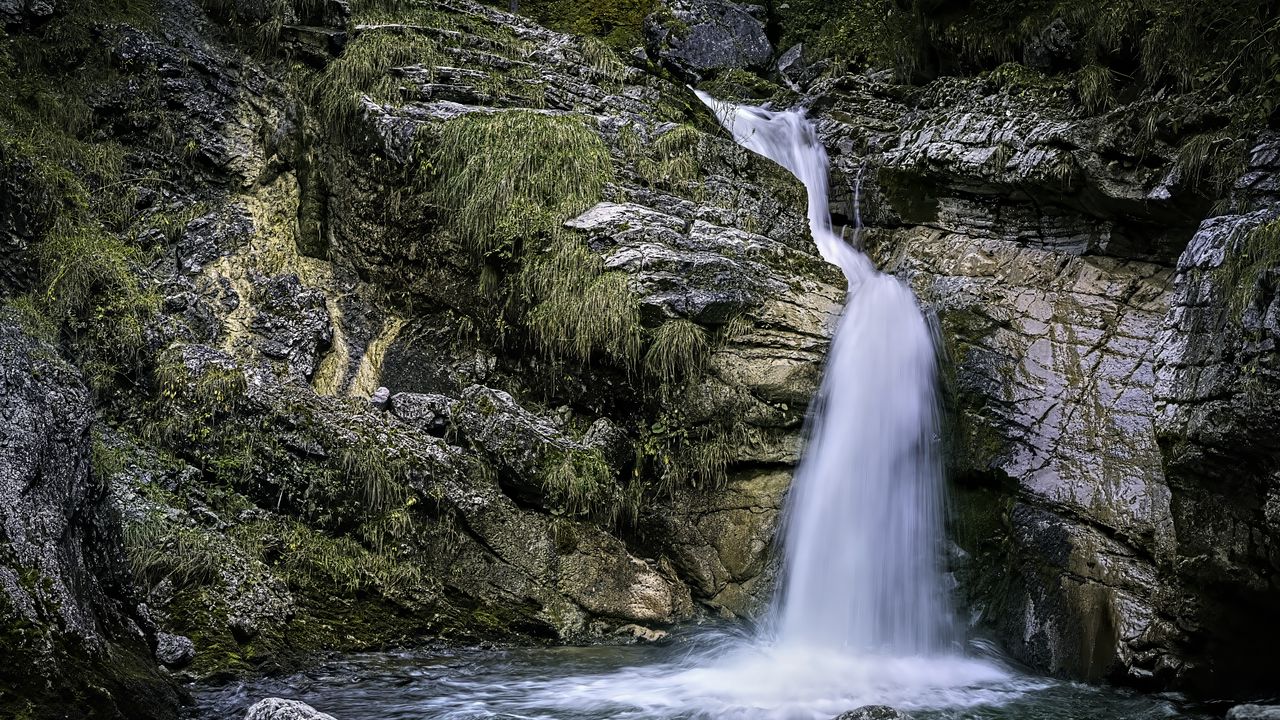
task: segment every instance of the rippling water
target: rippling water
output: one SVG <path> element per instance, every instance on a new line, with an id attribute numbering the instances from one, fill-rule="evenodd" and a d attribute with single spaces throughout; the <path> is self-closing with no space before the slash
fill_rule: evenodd
<path id="1" fill-rule="evenodd" d="M 1120 689 L 1062 682 L 1023 674 L 995 659 L 852 657 L 818 653 L 798 655 L 718 633 L 703 632 L 679 638 L 665 646 L 606 646 L 538 648 L 468 649 L 351 655 L 294 676 L 198 690 L 193 717 L 202 720 L 240 718 L 251 703 L 272 696 L 300 699 L 340 720 L 477 720 L 487 718 L 582 720 L 622 719 L 645 720 L 697 719 L 822 720 L 867 704 L 888 704 L 907 711 L 919 720 L 967 719 L 1002 720 L 1143 720 L 1210 717 L 1175 696 L 1151 696 Z"/>

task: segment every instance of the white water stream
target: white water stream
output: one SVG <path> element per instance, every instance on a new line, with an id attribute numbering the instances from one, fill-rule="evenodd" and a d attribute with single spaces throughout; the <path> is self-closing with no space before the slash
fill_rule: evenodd
<path id="1" fill-rule="evenodd" d="M 701 92 L 697 94 L 741 145 L 783 165 L 807 186 L 810 228 L 823 258 L 842 268 L 849 285 L 849 297 L 832 342 L 820 391 L 812 409 L 809 441 L 793 481 L 785 516 L 784 573 L 775 631 L 778 645 L 906 656 L 935 655 L 951 649 L 950 614 L 942 586 L 942 474 L 938 456 L 937 370 L 933 337 L 911 291 L 897 279 L 876 271 L 867 257 L 833 233 L 828 206 L 828 158 L 812 124 L 799 112 L 777 112 L 720 102 Z"/>

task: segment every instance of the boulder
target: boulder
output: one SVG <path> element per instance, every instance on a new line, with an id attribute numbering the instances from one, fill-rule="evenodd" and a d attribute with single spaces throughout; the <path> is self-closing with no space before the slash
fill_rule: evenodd
<path id="1" fill-rule="evenodd" d="M 333 716 L 321 712 L 307 704 L 300 701 L 277 698 L 267 698 L 251 706 L 245 716 L 244 720 L 336 720 Z"/>
<path id="2" fill-rule="evenodd" d="M 723 0 L 669 0 L 645 20 L 647 48 L 650 54 L 687 79 L 695 79 L 710 73 L 731 68 L 764 69 L 772 58 L 774 50 L 767 36 L 759 6 L 746 6 Z"/>
<path id="3" fill-rule="evenodd" d="M 1226 715 L 1227 720 L 1280 720 L 1280 705 L 1268 705 L 1245 704 L 1232 707 Z"/>
<path id="4" fill-rule="evenodd" d="M 190 664 L 195 654 L 195 646 L 191 639 L 181 635 L 176 635 L 165 632 L 159 632 L 156 639 L 156 657 L 163 665 L 171 669 L 180 669 Z"/>

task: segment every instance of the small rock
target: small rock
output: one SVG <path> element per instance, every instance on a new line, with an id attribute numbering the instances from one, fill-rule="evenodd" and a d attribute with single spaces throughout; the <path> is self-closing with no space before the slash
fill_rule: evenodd
<path id="1" fill-rule="evenodd" d="M 156 658 L 159 662 L 170 669 L 180 669 L 190 664 L 195 654 L 195 647 L 193 641 L 184 636 L 161 632 L 157 636 Z"/>
<path id="2" fill-rule="evenodd" d="M 385 409 L 388 402 L 391 396 L 390 390 L 386 387 L 378 387 L 370 397 L 369 401 L 371 406 L 380 409 Z"/>
<path id="3" fill-rule="evenodd" d="M 859 707 L 838 716 L 832 720 L 912 720 L 911 716 L 888 706 L 879 705 Z"/>
<path id="4" fill-rule="evenodd" d="M 1227 720 L 1280 720 L 1280 705 L 1266 705 L 1246 704 L 1236 706 L 1230 709 L 1226 715 Z"/>
<path id="5" fill-rule="evenodd" d="M 630 624 L 619 627 L 614 634 L 625 637 L 632 642 L 643 643 L 654 643 L 662 641 L 669 637 L 669 633 L 665 631 L 650 628 L 636 624 Z"/>
<path id="6" fill-rule="evenodd" d="M 300 701 L 277 698 L 267 698 L 249 708 L 244 720 L 336 720 L 333 716 L 323 713 Z"/>

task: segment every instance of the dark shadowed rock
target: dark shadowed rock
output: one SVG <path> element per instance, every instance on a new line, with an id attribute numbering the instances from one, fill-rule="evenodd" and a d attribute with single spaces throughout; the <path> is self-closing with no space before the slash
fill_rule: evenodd
<path id="1" fill-rule="evenodd" d="M 686 77 L 695 78 L 710 72 L 731 68 L 765 68 L 773 56 L 773 48 L 766 34 L 764 24 L 759 17 L 758 7 L 741 5 L 723 0 L 670 0 L 645 20 L 645 32 L 649 53 Z"/>
<path id="2" fill-rule="evenodd" d="M 158 673 L 124 575 L 119 518 L 112 512 L 102 481 L 90 472 L 91 399 L 79 372 L 62 360 L 53 346 L 26 334 L 12 312 L 0 310 L 0 629 L 0 655 L 0 688 L 0 715 L 22 716 L 22 702 L 35 702 L 51 718 L 62 707 L 107 718 L 170 718 L 176 715 L 177 693 Z"/>

